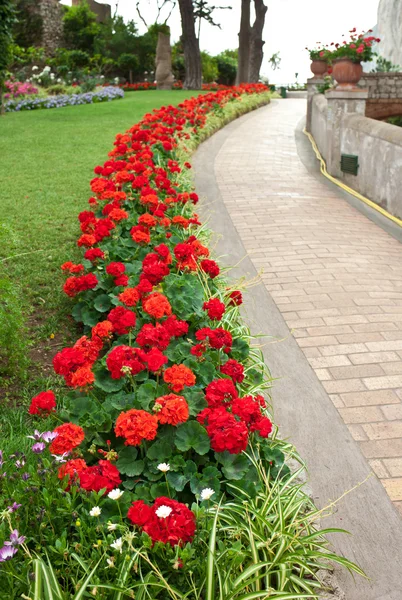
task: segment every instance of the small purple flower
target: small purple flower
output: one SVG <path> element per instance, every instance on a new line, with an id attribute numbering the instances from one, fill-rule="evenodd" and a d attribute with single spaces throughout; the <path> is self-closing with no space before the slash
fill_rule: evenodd
<path id="1" fill-rule="evenodd" d="M 43 452 L 45 450 L 46 446 L 47 445 L 43 442 L 37 442 L 32 446 L 32 450 L 35 454 L 39 454 Z"/>
<path id="2" fill-rule="evenodd" d="M 56 463 L 64 463 L 66 462 L 66 458 L 68 457 L 70 453 L 68 452 L 66 452 L 61 455 L 57 455 L 53 454 L 52 455 L 54 458 Z"/>
<path id="3" fill-rule="evenodd" d="M 22 505 L 23 504 L 18 504 L 15 502 L 10 506 L 8 506 L 7 511 L 8 509 L 9 513 L 13 513 L 17 511 Z"/>
<path id="4" fill-rule="evenodd" d="M 0 469 L 3 466 L 4 462 L 3 457 L 3 453 L 1 449 L 0 452 Z"/>
<path id="5" fill-rule="evenodd" d="M 38 430 L 35 429 L 34 434 L 33 436 L 27 436 L 27 437 L 36 441 L 39 441 L 42 437 L 43 433 L 42 435 Z"/>
<path id="6" fill-rule="evenodd" d="M 24 481 L 28 481 L 26 480 L 30 479 L 31 475 L 27 472 L 22 475 L 22 480 Z"/>
<path id="7" fill-rule="evenodd" d="M 25 464 L 25 460 L 23 459 L 19 460 L 19 459 L 15 462 L 15 466 L 19 469 L 21 469 Z"/>
<path id="8" fill-rule="evenodd" d="M 42 434 L 42 439 L 47 443 L 49 443 L 53 441 L 58 435 L 58 432 L 48 431 Z"/>
<path id="9" fill-rule="evenodd" d="M 20 536 L 18 531 L 19 530 L 15 529 L 11 532 L 10 537 L 10 541 L 3 542 L 5 546 L 15 546 L 13 547 L 20 545 L 25 542 L 26 538 L 25 536 Z"/>
<path id="10" fill-rule="evenodd" d="M 8 545 L 1 548 L 0 549 L 0 563 L 11 559 L 18 552 L 17 548 Z"/>

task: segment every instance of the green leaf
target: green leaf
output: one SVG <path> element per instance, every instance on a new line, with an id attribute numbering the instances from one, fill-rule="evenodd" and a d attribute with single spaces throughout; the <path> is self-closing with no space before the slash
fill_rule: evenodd
<path id="1" fill-rule="evenodd" d="M 147 458 L 150 460 L 157 460 L 160 462 L 166 461 L 172 455 L 173 451 L 172 442 L 167 439 L 159 439 L 150 446 L 147 451 Z"/>
<path id="2" fill-rule="evenodd" d="M 175 444 L 178 449 L 183 452 L 193 449 L 199 454 L 202 455 L 206 454 L 210 448 L 210 443 L 208 435 L 203 426 L 196 421 L 188 421 L 177 428 L 175 439 Z"/>
<path id="3" fill-rule="evenodd" d="M 250 349 L 249 345 L 247 341 L 241 338 L 236 338 L 233 342 L 231 356 L 240 362 L 244 361 L 249 355 Z"/>
<path id="4" fill-rule="evenodd" d="M 99 321 L 99 314 L 95 311 L 88 308 L 88 306 L 84 306 L 81 311 L 82 322 L 87 326 L 92 327 L 94 327 Z"/>
<path id="5" fill-rule="evenodd" d="M 110 297 L 106 294 L 102 294 L 98 296 L 97 296 L 93 304 L 96 310 L 102 313 L 105 312 L 109 311 L 112 305 Z"/>
<path id="6" fill-rule="evenodd" d="M 106 368 L 101 368 L 95 372 L 95 386 L 101 389 L 106 392 L 113 392 L 121 390 L 123 388 L 125 381 L 123 377 L 119 379 L 112 379 L 109 372 Z"/>
<path id="7" fill-rule="evenodd" d="M 87 305 L 83 302 L 78 302 L 74 307 L 71 314 L 76 322 L 82 322 L 82 309 Z"/>
<path id="8" fill-rule="evenodd" d="M 227 451 L 219 453 L 215 453 L 215 457 L 218 462 L 222 464 L 222 470 L 226 478 L 230 480 L 241 480 L 248 469 L 250 468 L 251 464 L 248 458 L 243 454 L 231 454 Z"/>
<path id="9" fill-rule="evenodd" d="M 128 446 L 119 452 L 119 457 L 116 463 L 116 465 L 120 473 L 125 474 L 131 477 L 137 475 L 138 468 L 136 465 L 136 459 L 138 454 L 136 447 Z M 137 461 L 138 462 L 144 462 L 142 461 Z"/>
<path id="10" fill-rule="evenodd" d="M 185 394 L 185 398 L 189 406 L 189 412 L 191 416 L 195 416 L 205 408 L 207 407 L 207 404 L 204 393 L 202 391 L 193 389 L 189 389 L 184 392 Z"/>
<path id="11" fill-rule="evenodd" d="M 137 274 L 141 271 L 142 267 L 142 263 L 143 262 L 134 260 L 135 261 L 133 261 L 129 263 L 124 263 L 125 265 L 125 273 L 129 275 L 136 274 Z"/>
<path id="12" fill-rule="evenodd" d="M 182 492 L 189 479 L 186 475 L 178 473 L 172 472 L 168 472 L 167 477 L 167 481 L 168 479 L 169 486 L 173 487 L 175 490 L 181 492 L 181 490 Z"/>
<path id="13" fill-rule="evenodd" d="M 136 397 L 136 399 L 140 404 L 142 409 L 148 411 L 152 403 L 153 404 L 157 396 L 156 395 L 157 382 L 154 380 L 150 380 L 141 385 L 138 390 Z"/>

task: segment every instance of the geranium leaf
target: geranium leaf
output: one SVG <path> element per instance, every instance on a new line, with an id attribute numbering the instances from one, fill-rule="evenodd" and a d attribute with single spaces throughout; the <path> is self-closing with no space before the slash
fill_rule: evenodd
<path id="1" fill-rule="evenodd" d="M 138 453 L 137 449 L 134 447 L 127 447 L 119 452 L 119 457 L 116 463 L 117 468 L 120 473 L 127 475 L 131 477 L 140 474 L 136 471 L 138 471 L 138 467 L 135 462 L 142 462 L 142 468 L 139 472 L 141 473 L 143 469 L 144 465 L 143 461 L 136 461 Z"/>
<path id="2" fill-rule="evenodd" d="M 106 294 L 102 294 L 98 296 L 97 296 L 93 304 L 96 310 L 101 313 L 109 311 L 112 305 L 110 297 Z"/>
<path id="3" fill-rule="evenodd" d="M 109 372 L 105 369 L 101 368 L 95 372 L 95 386 L 105 391 L 105 392 L 109 392 L 120 391 L 124 385 L 124 378 L 116 379 L 111 379 Z"/>
<path id="4" fill-rule="evenodd" d="M 185 390 L 185 397 L 189 407 L 189 411 L 191 416 L 195 416 L 205 408 L 207 407 L 207 403 L 205 399 L 205 396 L 203 392 L 199 390 Z"/>
<path id="5" fill-rule="evenodd" d="M 227 451 L 223 452 L 215 453 L 215 457 L 218 462 L 222 464 L 222 470 L 226 478 L 230 480 L 238 480 L 242 479 L 246 471 L 250 468 L 251 464 L 248 458 L 243 454 L 231 454 Z"/>
<path id="6" fill-rule="evenodd" d="M 188 421 L 177 428 L 175 439 L 175 444 L 178 450 L 185 452 L 193 448 L 198 454 L 203 455 L 209 451 L 210 447 L 210 443 L 208 435 L 206 431 L 202 425 L 195 421 Z"/>

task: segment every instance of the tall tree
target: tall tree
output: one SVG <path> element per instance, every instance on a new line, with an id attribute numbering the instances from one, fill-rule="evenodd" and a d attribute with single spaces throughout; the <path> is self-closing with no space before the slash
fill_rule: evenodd
<path id="1" fill-rule="evenodd" d="M 13 0 L 3 0 L 0 3 L 0 114 L 4 114 L 3 98 L 4 86 L 8 67 L 11 60 L 12 29 L 15 22 L 15 8 Z"/>
<path id="2" fill-rule="evenodd" d="M 255 20 L 251 29 L 250 42 L 249 69 L 249 75 L 248 82 L 258 82 L 259 79 L 261 66 L 263 58 L 263 47 L 265 43 L 262 38 L 265 22 L 265 18 L 268 7 L 264 5 L 264 0 L 254 0 L 255 16 Z"/>
<path id="3" fill-rule="evenodd" d="M 250 24 L 250 0 L 241 0 L 241 18 L 239 36 L 238 65 L 236 80 L 236 85 L 243 83 L 247 83 L 249 78 L 249 68 L 250 46 L 251 29 Z"/>
<path id="4" fill-rule="evenodd" d="M 265 42 L 261 39 L 265 22 L 265 16 L 267 9 L 263 0 L 254 0 L 255 18 L 252 28 L 250 24 L 250 10 L 251 0 L 242 0 L 241 5 L 241 19 L 239 35 L 238 68 L 236 79 L 236 84 L 258 81 L 263 57 L 263 46 Z"/>
<path id="5" fill-rule="evenodd" d="M 194 9 L 192 0 L 179 0 L 179 5 L 182 24 L 182 40 L 184 53 L 185 71 L 185 80 L 183 85 L 184 89 L 194 90 L 202 88 L 202 75 L 201 58 L 199 45 L 199 41 L 196 36 L 195 29 L 195 24 Z"/>

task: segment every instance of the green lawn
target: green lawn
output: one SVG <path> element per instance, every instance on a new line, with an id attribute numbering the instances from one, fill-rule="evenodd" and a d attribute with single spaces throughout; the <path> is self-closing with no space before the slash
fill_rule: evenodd
<path id="1" fill-rule="evenodd" d="M 23 306 L 24 318 L 29 326 L 26 334 L 30 347 L 40 349 L 33 357 L 50 366 L 46 351 L 53 352 L 61 347 L 73 325 L 68 319 L 69 303 L 60 290 L 63 280 L 60 269 L 62 262 L 80 257 L 75 244 L 79 232 L 77 214 L 88 207 L 87 200 L 90 195 L 89 182 L 93 175 L 94 166 L 105 161 L 117 132 L 123 132 L 139 120 L 147 112 L 166 104 L 177 104 L 195 93 L 183 91 L 142 91 L 127 93 L 125 98 L 108 103 L 8 114 L 0 118 L 0 204 L 2 209 L 0 220 L 0 276 L 6 273 L 18 291 L 18 302 Z M 22 386 L 19 381 L 19 394 L 25 397 L 45 382 L 37 380 L 38 371 L 30 369 L 28 381 Z M 51 334 L 56 334 L 55 340 L 50 340 Z M 72 330 L 73 340 L 78 335 Z M 15 397 L 15 388 L 10 396 Z"/>

